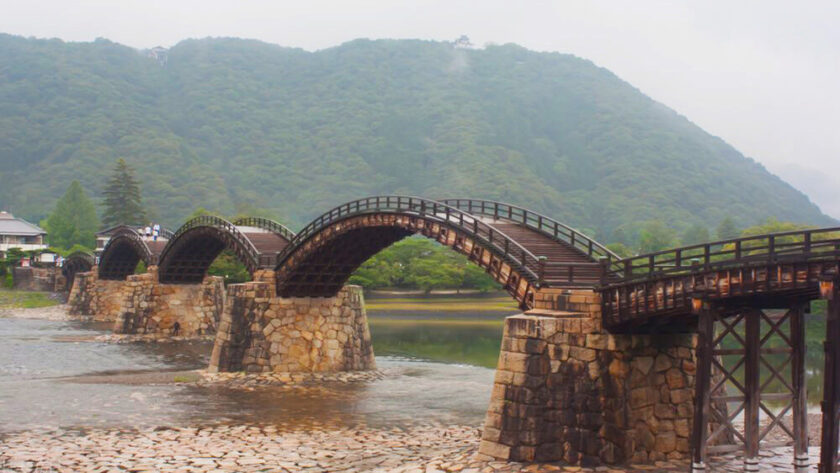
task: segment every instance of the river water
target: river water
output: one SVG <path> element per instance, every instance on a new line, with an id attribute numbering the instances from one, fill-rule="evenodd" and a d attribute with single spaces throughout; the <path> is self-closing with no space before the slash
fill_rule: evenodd
<path id="1" fill-rule="evenodd" d="M 494 373 L 491 368 L 497 359 L 504 316 L 516 311 L 492 306 L 491 310 L 458 311 L 417 308 L 403 310 L 390 303 L 368 310 L 378 368 L 385 373 L 383 379 L 366 383 L 332 384 L 304 389 L 262 388 L 251 391 L 214 386 L 204 387 L 148 381 L 150 372 L 175 372 L 206 367 L 212 347 L 211 342 L 143 343 L 117 344 L 93 340 L 98 335 L 111 332 L 109 325 L 73 321 L 64 322 L 35 319 L 0 318 L 0 432 L 33 429 L 108 427 L 143 427 L 244 422 L 269 423 L 290 428 L 321 426 L 404 426 L 414 423 L 442 423 L 481 425 L 488 403 Z"/>
<path id="2" fill-rule="evenodd" d="M 414 423 L 481 424 L 488 404 L 500 343 L 504 316 L 518 312 L 504 296 L 489 297 L 422 299 L 369 299 L 368 312 L 378 368 L 386 374 L 383 379 L 366 383 L 331 384 L 303 389 L 263 388 L 251 391 L 214 386 L 206 387 L 150 381 L 150 373 L 173 372 L 169 380 L 177 379 L 176 372 L 206 368 L 212 346 L 211 342 L 147 343 L 116 344 L 93 340 L 98 335 L 110 332 L 110 325 L 0 317 L 0 432 L 33 429 L 108 427 L 143 427 L 247 422 L 266 423 L 288 428 L 363 426 L 398 427 Z M 818 340 L 822 329 L 811 323 L 808 359 L 809 400 L 815 405 L 820 399 L 822 363 Z"/>

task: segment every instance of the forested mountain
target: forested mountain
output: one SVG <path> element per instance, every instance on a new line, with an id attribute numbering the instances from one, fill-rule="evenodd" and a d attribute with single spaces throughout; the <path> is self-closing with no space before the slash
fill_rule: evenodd
<path id="1" fill-rule="evenodd" d="M 712 228 L 729 214 L 745 227 L 770 217 L 812 224 L 832 223 L 806 197 L 736 150 L 593 63 L 570 55 L 532 52 L 514 45 L 461 50 L 450 43 L 407 40 L 358 40 L 315 53 L 240 39 L 186 40 L 170 49 L 165 64 L 143 52 L 105 40 L 77 44 L 0 35 L 0 207 L 36 221 L 46 215 L 74 178 L 99 199 L 114 161 L 121 157 L 136 169 L 149 212 L 174 227 L 199 206 L 230 215 L 239 208 L 262 209 L 296 228 L 337 204 L 366 195 L 394 193 L 439 197 L 475 197 L 508 201 L 540 211 L 608 239 L 620 225 L 630 232 L 639 221 L 660 220 L 680 231 L 697 223 Z"/>

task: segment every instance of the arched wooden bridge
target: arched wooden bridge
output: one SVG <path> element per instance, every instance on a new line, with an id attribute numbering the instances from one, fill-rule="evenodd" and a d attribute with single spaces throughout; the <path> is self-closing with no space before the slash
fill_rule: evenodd
<path id="1" fill-rule="evenodd" d="M 277 259 L 277 294 L 284 296 L 327 296 L 336 294 L 352 273 L 367 259 L 393 243 L 412 234 L 421 234 L 466 255 L 473 262 L 483 268 L 510 293 L 524 307 L 532 307 L 534 290 L 543 287 L 593 287 L 600 279 L 598 257 L 613 255 L 605 248 L 572 229 L 541 215 L 507 204 L 473 200 L 435 201 L 416 197 L 394 196 L 378 196 L 349 202 L 324 213 L 301 230 Z"/>
<path id="2" fill-rule="evenodd" d="M 157 264 L 160 255 L 168 240 L 164 237 L 154 240 L 144 236 L 134 227 L 123 225 L 112 232 L 110 239 L 99 258 L 99 278 L 107 280 L 124 280 L 129 275 L 133 274 L 140 261 L 148 266 Z"/>
<path id="3" fill-rule="evenodd" d="M 66 257 L 61 268 L 61 272 L 65 279 L 65 291 L 69 292 L 73 285 L 77 273 L 90 271 L 96 263 L 95 256 L 91 253 L 80 251 L 75 251 Z"/>
<path id="4" fill-rule="evenodd" d="M 406 196 L 375 196 L 344 203 L 318 217 L 296 234 L 269 219 L 251 218 L 230 222 L 217 217 L 197 217 L 167 238 L 152 242 L 127 226 L 115 233 L 100 258 L 99 273 L 103 279 L 123 279 L 133 271 L 139 261 L 158 265 L 160 283 L 200 283 L 219 252 L 230 248 L 252 273 L 260 269 L 274 269 L 278 296 L 334 296 L 355 270 L 374 254 L 409 235 L 421 234 L 453 249 L 484 269 L 526 309 L 534 307 L 534 294 L 545 289 L 592 289 L 601 295 L 604 329 L 616 333 L 698 332 L 695 418 L 692 451 L 698 472 L 709 451 L 744 448 L 748 463 L 756 458 L 770 429 L 779 428 L 791 436 L 801 471 L 807 446 L 804 358 L 804 315 L 811 300 L 823 298 L 829 299 L 823 427 L 821 473 L 837 473 L 840 411 L 840 339 L 840 227 L 766 235 L 695 245 L 622 259 L 597 242 L 570 227 L 538 213 L 505 203 L 468 199 L 433 200 Z M 738 404 L 732 415 L 714 410 L 722 403 Z M 741 358 L 733 368 L 719 361 L 721 356 Z M 779 380 L 787 392 L 762 392 Z M 735 429 L 733 418 L 743 414 L 745 428 Z M 724 373 L 722 382 L 712 382 L 712 369 Z M 738 348 L 721 345 L 725 337 L 735 338 Z M 785 405 L 781 413 L 767 404 L 768 399 Z M 787 358 L 780 366 L 768 361 L 776 355 Z M 739 367 L 747 372 L 741 381 L 733 373 Z M 769 427 L 759 425 L 759 416 L 771 419 Z M 734 386 L 737 393 L 723 391 L 724 382 Z M 769 340 L 782 340 L 783 346 L 770 346 Z M 792 412 L 792 426 L 781 419 Z"/>
<path id="5" fill-rule="evenodd" d="M 606 248 L 577 231 L 550 218 L 516 206 L 490 201 L 459 199 L 448 201 L 435 201 L 416 197 L 396 196 L 379 196 L 357 200 L 341 205 L 318 217 L 296 235 L 280 224 L 261 218 L 250 218 L 229 222 L 218 217 L 202 216 L 189 221 L 168 238 L 153 241 L 140 235 L 134 228 L 125 227 L 116 232 L 103 251 L 99 265 L 99 276 L 104 279 L 124 279 L 133 272 L 139 261 L 158 266 L 160 283 L 200 283 L 213 260 L 225 249 L 231 249 L 252 273 L 259 269 L 275 269 L 277 273 L 277 293 L 284 296 L 328 296 L 336 294 L 357 267 L 373 255 L 402 238 L 419 232 L 465 255 L 486 270 L 512 294 L 524 309 L 532 307 L 534 291 L 540 288 L 589 288 L 601 280 L 599 258 L 618 258 Z"/>

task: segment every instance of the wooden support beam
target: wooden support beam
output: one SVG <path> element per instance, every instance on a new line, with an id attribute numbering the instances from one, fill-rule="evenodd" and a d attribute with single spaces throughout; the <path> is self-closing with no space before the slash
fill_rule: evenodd
<path id="1" fill-rule="evenodd" d="M 761 313 L 757 310 L 748 310 L 745 315 L 745 377 L 744 382 L 746 406 L 744 416 L 745 443 L 744 448 L 744 472 L 758 472 L 760 432 L 759 423 L 760 395 L 760 355 L 761 335 L 760 331 Z"/>
<path id="2" fill-rule="evenodd" d="M 837 385 L 840 380 L 840 278 L 835 274 L 830 280 L 821 281 L 821 296 L 827 299 L 828 304 L 826 315 L 826 338 L 824 342 L 825 360 L 824 385 L 822 407 L 822 434 L 819 473 L 838 473 L 838 467 L 838 413 L 840 409 L 840 389 Z"/>
<path id="3" fill-rule="evenodd" d="M 691 442 L 692 457 L 691 473 L 697 473 L 706 472 L 707 450 L 707 441 L 709 433 L 711 372 L 714 343 L 714 323 L 717 315 L 707 304 L 699 303 L 698 323 L 697 360 L 697 368 L 695 380 L 694 416 L 692 437 Z"/>
<path id="4" fill-rule="evenodd" d="M 805 370 L 805 348 L 806 344 L 804 323 L 805 305 L 800 303 L 791 308 L 790 317 L 790 338 L 792 353 L 791 373 L 792 377 L 793 399 L 794 462 L 794 473 L 805 473 L 809 470 L 807 412 L 807 396 Z"/>

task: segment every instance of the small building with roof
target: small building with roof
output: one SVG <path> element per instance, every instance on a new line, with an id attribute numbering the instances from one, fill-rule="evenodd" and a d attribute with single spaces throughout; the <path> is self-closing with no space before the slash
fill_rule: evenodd
<path id="1" fill-rule="evenodd" d="M 4 211 L 0 211 L 0 257 L 5 257 L 7 250 L 14 248 L 18 248 L 24 251 L 42 250 L 47 249 L 48 246 L 45 241 L 47 232 L 41 228 L 23 219 L 14 217 L 11 213 Z"/>

